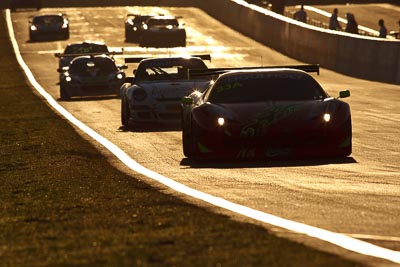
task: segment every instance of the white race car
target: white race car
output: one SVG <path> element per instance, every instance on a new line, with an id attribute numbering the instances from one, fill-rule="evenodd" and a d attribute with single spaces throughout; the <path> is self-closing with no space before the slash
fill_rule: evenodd
<path id="1" fill-rule="evenodd" d="M 127 79 L 128 82 L 122 85 L 120 93 L 121 97 L 121 119 L 122 125 L 127 126 L 131 123 L 158 122 L 163 122 L 178 123 L 181 119 L 181 99 L 195 90 L 202 91 L 206 89 L 210 82 L 210 77 L 197 77 L 193 79 L 188 76 L 188 69 L 200 69 L 204 70 L 208 69 L 202 59 L 210 59 L 209 55 L 201 57 L 178 57 L 156 58 L 142 59 L 134 73 L 135 76 Z M 125 58 L 126 63 L 138 62 L 139 60 Z"/>

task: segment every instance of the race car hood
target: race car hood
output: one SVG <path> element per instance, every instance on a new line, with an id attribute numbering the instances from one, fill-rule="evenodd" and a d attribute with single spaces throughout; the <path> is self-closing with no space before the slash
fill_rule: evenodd
<path id="1" fill-rule="evenodd" d="M 156 25 L 158 26 L 153 26 L 148 29 L 153 32 L 164 31 L 177 31 L 182 29 L 180 28 L 175 26 L 167 25 Z"/>
<path id="2" fill-rule="evenodd" d="M 335 115 L 342 106 L 348 104 L 335 99 L 329 99 L 325 100 L 295 101 L 294 102 L 286 101 L 278 101 L 250 103 L 216 104 L 204 104 L 194 109 L 193 114 L 194 118 L 199 125 L 207 130 L 217 126 L 216 121 L 220 118 L 224 118 L 227 127 L 233 131 L 247 127 L 255 127 L 267 130 L 287 128 L 299 130 L 304 129 L 307 125 L 311 125 L 324 123 L 324 118 L 325 114 L 329 114 L 329 119 Z"/>
<path id="3" fill-rule="evenodd" d="M 97 82 L 95 83 L 107 82 L 116 78 L 117 73 L 111 73 L 103 74 L 95 73 L 97 74 L 90 75 L 84 74 L 86 75 L 80 74 L 70 75 L 73 80 L 78 81 L 82 83 L 88 83 Z"/>
<path id="4" fill-rule="evenodd" d="M 205 89 L 208 85 L 209 81 L 178 80 L 180 81 L 175 81 L 157 82 L 159 83 L 151 82 L 144 82 L 138 85 L 146 91 L 148 95 L 152 95 L 156 99 L 159 101 L 163 101 L 174 100 L 180 101 L 182 97 L 188 95 L 195 90 L 201 90 Z"/>
<path id="5" fill-rule="evenodd" d="M 64 23 L 56 23 L 54 24 L 35 24 L 35 25 L 39 31 L 52 31 L 57 30 L 62 28 L 63 24 Z"/>

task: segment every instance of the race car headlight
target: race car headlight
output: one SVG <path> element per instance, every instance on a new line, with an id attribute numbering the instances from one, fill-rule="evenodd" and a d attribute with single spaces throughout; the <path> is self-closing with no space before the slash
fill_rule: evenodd
<path id="1" fill-rule="evenodd" d="M 116 76 L 117 79 L 120 80 L 124 78 L 124 75 L 120 73 L 119 72 Z"/>
<path id="2" fill-rule="evenodd" d="M 37 27 L 35 25 L 31 25 L 30 28 L 31 31 L 37 31 Z"/>
<path id="3" fill-rule="evenodd" d="M 72 81 L 72 78 L 70 76 L 66 76 L 68 77 L 65 77 L 65 81 L 70 82 Z"/>
<path id="4" fill-rule="evenodd" d="M 148 28 L 149 27 L 145 24 L 142 26 L 144 30 L 147 30 Z"/>
<path id="5" fill-rule="evenodd" d="M 325 113 L 323 116 L 323 120 L 326 122 L 329 122 L 331 119 L 331 115 L 329 113 Z"/>
<path id="6" fill-rule="evenodd" d="M 69 23 L 68 19 L 64 19 L 63 23 L 62 28 L 65 29 L 67 28 Z"/>
<path id="7" fill-rule="evenodd" d="M 225 123 L 225 119 L 223 117 L 219 117 L 217 120 L 217 122 L 219 126 L 223 126 Z"/>
<path id="8" fill-rule="evenodd" d="M 147 94 L 145 90 L 141 88 L 138 88 L 133 91 L 132 96 L 135 100 L 139 101 L 143 101 L 147 96 Z"/>

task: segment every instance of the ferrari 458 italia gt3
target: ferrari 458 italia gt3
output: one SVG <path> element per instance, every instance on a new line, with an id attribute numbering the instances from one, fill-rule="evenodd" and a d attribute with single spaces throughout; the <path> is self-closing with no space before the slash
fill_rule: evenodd
<path id="1" fill-rule="evenodd" d="M 330 97 L 313 77 L 302 69 L 309 71 L 319 71 L 319 66 L 306 65 L 280 68 L 247 68 L 226 70 L 222 69 L 202 71 L 208 75 L 213 74 L 221 74 L 211 86 L 203 92 L 194 92 L 189 96 L 182 99 L 182 127 L 183 149 L 184 155 L 190 158 L 210 158 L 214 157 L 245 158 L 262 158 L 285 157 L 289 158 L 321 156 L 346 156 L 352 153 L 352 129 L 350 109 L 349 104 L 337 99 L 346 97 L 350 95 L 349 91 L 342 91 L 338 98 Z M 201 71 L 196 74 L 201 75 Z"/>

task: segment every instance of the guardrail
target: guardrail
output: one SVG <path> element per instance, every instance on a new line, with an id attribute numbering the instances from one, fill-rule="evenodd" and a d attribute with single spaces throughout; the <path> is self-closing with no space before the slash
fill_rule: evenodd
<path id="1" fill-rule="evenodd" d="M 290 18 L 277 14 L 262 7 L 248 4 L 246 1 L 240 0 L 156 0 L 71 0 L 67 1 L 59 0 L 42 0 L 42 5 L 46 7 L 62 7 L 75 6 L 79 7 L 92 6 L 173 6 L 186 7 L 190 6 L 199 8 L 228 26 L 286 55 L 308 63 L 318 63 L 322 67 L 351 76 L 377 81 L 396 84 L 400 84 L 400 41 L 363 36 L 328 30 L 316 26 L 300 23 Z M 8 6 L 7 1 L 1 1 L 0 7 Z"/>

